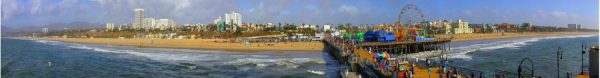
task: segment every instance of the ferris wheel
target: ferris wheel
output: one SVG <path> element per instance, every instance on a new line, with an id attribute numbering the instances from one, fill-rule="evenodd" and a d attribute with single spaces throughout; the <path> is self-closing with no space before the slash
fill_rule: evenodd
<path id="1" fill-rule="evenodd" d="M 398 17 L 398 19 L 397 23 L 401 24 L 405 24 L 409 26 L 406 27 L 415 27 L 416 24 L 417 26 L 420 21 L 424 21 L 424 17 L 423 13 L 422 13 L 420 8 L 414 4 L 408 4 L 402 8 Z"/>

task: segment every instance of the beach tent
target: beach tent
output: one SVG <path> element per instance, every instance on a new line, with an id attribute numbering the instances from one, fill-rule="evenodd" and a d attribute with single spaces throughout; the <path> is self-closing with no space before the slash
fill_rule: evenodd
<path id="1" fill-rule="evenodd" d="M 352 39 L 352 34 L 351 34 L 347 32 L 345 32 L 344 35 L 345 38 L 348 39 Z"/>
<path id="2" fill-rule="evenodd" d="M 355 36 L 358 41 L 361 42 L 365 40 L 364 35 L 366 34 L 363 32 L 359 32 L 355 34 L 357 35 Z"/>
<path id="3" fill-rule="evenodd" d="M 376 32 L 375 32 L 377 36 L 377 40 L 381 42 L 386 41 L 385 37 L 387 33 L 385 30 L 380 30 Z"/>
<path id="4" fill-rule="evenodd" d="M 370 30 L 364 33 L 364 37 L 365 41 L 369 42 L 373 42 L 377 41 L 377 37 L 378 37 L 376 34 L 376 32 Z"/>
<path id="5" fill-rule="evenodd" d="M 395 41 L 396 40 L 396 36 L 394 34 L 390 33 L 389 32 L 386 36 L 385 34 L 385 41 Z"/>

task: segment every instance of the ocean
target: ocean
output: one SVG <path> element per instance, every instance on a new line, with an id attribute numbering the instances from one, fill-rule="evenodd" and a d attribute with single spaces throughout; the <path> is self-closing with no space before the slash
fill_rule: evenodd
<path id="1" fill-rule="evenodd" d="M 268 78 L 279 77 L 294 78 L 337 77 L 338 73 L 343 66 L 338 65 L 336 61 L 325 52 L 264 52 L 250 53 L 213 50 L 174 49 L 160 48 L 139 48 L 135 47 L 72 43 L 55 41 L 2 38 L 2 47 L 1 54 L 2 66 L 2 76 L 13 78 L 66 77 L 87 77 L 113 78 L 126 77 L 140 77 L 163 78 L 183 77 L 186 78 L 233 78 L 237 77 L 250 78 Z M 495 72 L 499 70 L 516 72 L 522 58 L 529 58 L 534 62 L 535 74 L 544 77 L 556 77 L 556 48 L 562 47 L 564 61 L 561 61 L 561 73 L 571 72 L 576 74 L 581 64 L 581 45 L 583 41 L 590 45 L 598 45 L 598 35 L 578 35 L 576 36 L 562 36 L 534 37 L 503 39 L 468 41 L 451 43 L 452 48 L 447 57 L 453 61 L 452 65 L 468 68 L 489 73 Z M 324 75 L 308 71 L 317 71 L 324 72 Z M 587 54 L 585 54 L 585 63 L 587 64 Z"/>
<path id="2" fill-rule="evenodd" d="M 599 35 L 575 35 L 573 36 L 558 36 L 536 37 L 502 39 L 488 40 L 481 40 L 461 42 L 454 42 L 450 43 L 451 49 L 447 56 L 450 61 L 451 59 L 451 65 L 483 72 L 485 76 L 492 77 L 492 73 L 503 73 L 499 71 L 508 72 L 508 75 L 516 75 L 517 71 L 522 59 L 529 58 L 533 63 L 533 67 L 531 67 L 532 63 L 527 61 L 523 63 L 524 67 L 535 69 L 533 75 L 545 77 L 557 77 L 557 55 L 558 47 L 561 47 L 561 49 L 563 60 L 560 61 L 560 76 L 565 77 L 568 73 L 572 73 L 571 77 L 573 77 L 581 71 L 581 59 L 582 55 L 581 51 L 582 45 L 584 42 L 588 49 L 591 45 L 598 45 Z M 588 66 L 588 53 L 584 53 L 584 65 Z"/>
<path id="3" fill-rule="evenodd" d="M 125 46 L 97 45 L 93 44 L 82 44 L 43 40 L 31 40 L 2 38 L 2 67 L 2 76 L 13 78 L 32 78 L 49 77 L 72 78 L 87 78 L 91 77 L 108 78 L 132 77 L 159 78 L 196 78 L 200 77 L 215 78 L 232 78 L 236 77 L 251 78 L 267 78 L 274 77 L 301 78 L 308 77 L 312 78 L 317 77 L 326 77 L 326 75 L 308 72 L 309 71 L 320 71 L 326 73 L 335 73 L 338 68 L 330 68 L 340 66 L 331 66 L 338 63 L 334 60 L 329 60 L 329 54 L 321 52 L 264 52 L 252 53 L 234 52 L 215 50 L 165 49 L 167 48 L 140 48 Z"/>

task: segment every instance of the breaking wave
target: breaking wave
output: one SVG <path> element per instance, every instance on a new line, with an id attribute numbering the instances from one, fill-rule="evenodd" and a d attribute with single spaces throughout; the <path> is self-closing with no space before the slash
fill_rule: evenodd
<path id="1" fill-rule="evenodd" d="M 236 53 L 228 52 L 223 51 L 219 52 L 211 50 L 198 50 L 176 49 L 150 48 L 145 48 L 141 49 L 137 48 L 127 48 L 111 46 L 99 45 L 92 45 L 72 43 L 66 43 L 57 41 L 43 40 L 39 40 L 35 42 L 47 44 L 56 45 L 61 44 L 66 46 L 69 48 L 88 50 L 97 52 L 112 53 L 117 53 L 128 54 L 142 57 L 147 58 L 153 60 L 165 62 L 175 62 L 196 63 L 200 63 L 211 62 L 211 64 L 220 65 L 237 65 L 235 66 L 246 65 L 253 66 L 257 68 L 261 68 L 273 66 L 278 66 L 288 68 L 295 68 L 300 67 L 306 65 L 325 64 L 325 60 L 313 57 L 294 57 L 282 55 L 256 54 L 245 54 L 241 53 L 237 54 Z"/>
<path id="2" fill-rule="evenodd" d="M 283 66 L 287 68 L 295 68 L 299 67 L 303 65 L 321 64 L 325 64 L 325 62 L 323 60 L 311 58 L 239 58 L 241 59 L 236 59 L 228 62 L 224 62 L 224 64 L 229 65 L 253 65 L 259 68 L 262 68 L 272 66 Z"/>
<path id="3" fill-rule="evenodd" d="M 35 40 L 35 42 L 47 44 L 52 45 L 58 45 L 62 42 L 57 41 L 47 40 Z"/>
<path id="4" fill-rule="evenodd" d="M 590 37 L 599 36 L 597 35 L 576 35 L 572 36 L 556 36 L 540 37 L 520 38 L 515 39 L 511 39 L 496 41 L 492 42 L 475 44 L 460 46 L 452 48 L 451 49 L 452 54 L 447 55 L 448 58 L 453 58 L 460 59 L 471 60 L 472 58 L 473 57 L 466 54 L 468 53 L 478 51 L 487 50 L 491 50 L 504 48 L 517 49 L 523 46 L 528 45 L 529 45 L 530 42 L 536 42 L 542 40 L 554 39 L 565 38 L 575 38 L 586 37 Z"/>

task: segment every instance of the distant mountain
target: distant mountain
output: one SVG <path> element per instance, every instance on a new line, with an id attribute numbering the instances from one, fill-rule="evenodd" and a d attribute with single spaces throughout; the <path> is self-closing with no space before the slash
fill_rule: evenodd
<path id="1" fill-rule="evenodd" d="M 66 23 L 53 23 L 40 26 L 22 26 L 18 27 L 2 26 L 2 32 L 39 32 L 43 29 L 41 28 L 47 27 L 49 31 L 58 30 L 60 30 L 64 28 L 73 29 L 81 29 L 98 28 L 102 28 L 106 25 L 98 23 L 93 23 L 77 21 L 76 22 Z"/>
<path id="2" fill-rule="evenodd" d="M 6 26 L 2 25 L 4 26 L 1 26 L 0 31 L 2 31 L 2 32 L 14 30 L 14 28 L 12 27 Z"/>

